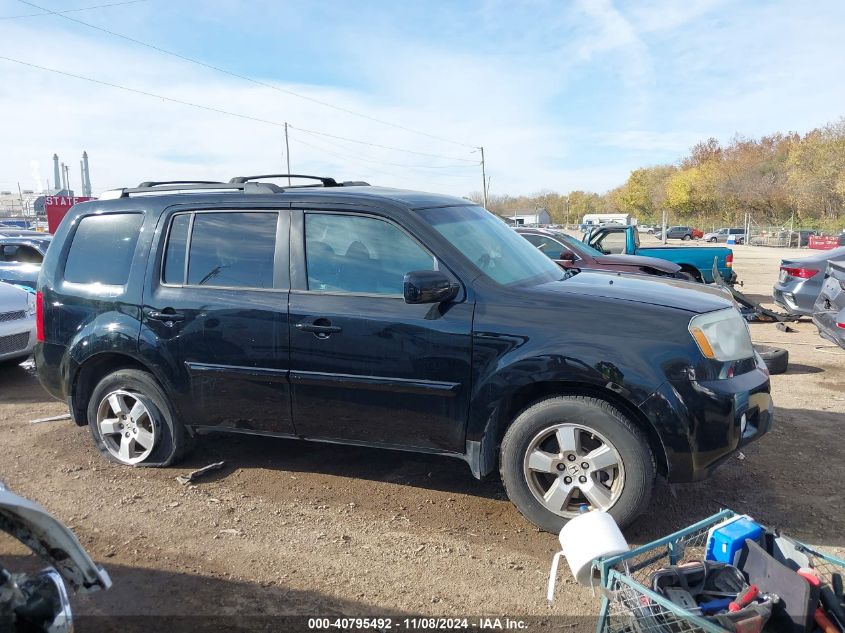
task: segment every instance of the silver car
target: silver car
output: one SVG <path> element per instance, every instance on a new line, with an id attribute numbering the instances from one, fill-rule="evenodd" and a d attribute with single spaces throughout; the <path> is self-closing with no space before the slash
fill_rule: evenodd
<path id="1" fill-rule="evenodd" d="M 0 283 L 0 365 L 17 364 L 30 357 L 36 342 L 35 295 L 21 288 L 4 283 Z"/>
<path id="2" fill-rule="evenodd" d="M 741 228 L 721 228 L 716 231 L 705 234 L 703 240 L 710 243 L 724 242 L 728 241 L 729 236 L 733 236 L 736 243 L 740 244 L 744 243 L 745 237 L 745 230 Z"/>
<path id="3" fill-rule="evenodd" d="M 792 259 L 782 259 L 778 280 L 773 289 L 773 299 L 776 304 L 791 314 L 807 316 L 812 316 L 815 302 L 821 290 L 828 261 L 845 259 L 845 246 L 826 251 L 820 251 L 807 257 Z"/>

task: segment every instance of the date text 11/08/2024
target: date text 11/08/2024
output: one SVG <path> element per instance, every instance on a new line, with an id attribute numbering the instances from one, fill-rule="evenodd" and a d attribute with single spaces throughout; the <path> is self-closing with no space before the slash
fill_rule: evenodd
<path id="1" fill-rule="evenodd" d="M 524 620 L 508 618 L 489 617 L 469 618 L 425 617 L 392 618 L 387 617 L 342 617 L 338 618 L 308 618 L 308 630 L 376 630 L 380 631 L 391 630 L 479 630 L 483 631 L 506 630 L 526 630 L 528 625 Z"/>

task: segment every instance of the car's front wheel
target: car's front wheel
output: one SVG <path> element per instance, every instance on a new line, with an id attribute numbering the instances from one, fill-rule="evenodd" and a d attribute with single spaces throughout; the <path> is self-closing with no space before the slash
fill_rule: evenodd
<path id="1" fill-rule="evenodd" d="M 190 449 L 190 439 L 184 427 L 175 414 L 165 394 L 154 378 L 146 372 L 132 369 L 122 369 L 103 377 L 92 392 L 87 411 L 89 428 L 96 447 L 106 457 L 112 461 L 125 465 L 155 467 L 167 466 L 179 460 Z"/>
<path id="2" fill-rule="evenodd" d="M 615 407 L 606 401 L 584 396 L 560 396 L 537 402 L 519 414 L 504 436 L 501 447 L 501 475 L 508 497 L 528 520 L 546 531 L 558 532 L 567 521 L 577 515 L 581 505 L 609 512 L 621 527 L 626 525 L 646 509 L 654 486 L 655 472 L 654 460 L 645 436 L 636 425 Z"/>

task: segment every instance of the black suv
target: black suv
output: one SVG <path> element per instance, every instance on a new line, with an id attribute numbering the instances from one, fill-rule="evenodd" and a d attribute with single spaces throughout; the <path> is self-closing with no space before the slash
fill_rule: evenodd
<path id="1" fill-rule="evenodd" d="M 657 472 L 678 483 L 702 478 L 739 447 L 768 431 L 773 417 L 768 374 L 729 295 L 686 283 L 604 273 L 564 271 L 487 210 L 464 199 L 319 179 L 317 186 L 277 186 L 263 176 L 220 183 L 145 183 L 75 206 L 57 231 L 39 278 L 37 368 L 42 385 L 54 396 L 66 400 L 76 424 L 88 426 L 98 451 L 113 461 L 134 466 L 167 466 L 183 456 L 196 434 L 223 431 L 383 447 L 440 454 L 465 460 L 478 479 L 499 468 L 510 500 L 536 525 L 555 532 L 584 504 L 607 510 L 623 525 L 646 508 Z"/>

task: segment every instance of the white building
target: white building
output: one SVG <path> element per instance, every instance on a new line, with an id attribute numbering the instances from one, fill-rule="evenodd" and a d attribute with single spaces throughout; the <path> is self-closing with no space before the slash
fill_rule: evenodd
<path id="1" fill-rule="evenodd" d="M 609 223 L 613 223 L 625 225 L 636 225 L 636 219 L 632 218 L 630 214 L 612 213 L 603 213 L 599 214 L 586 214 L 583 219 L 583 223 L 587 225 L 596 225 Z"/>
<path id="2" fill-rule="evenodd" d="M 532 213 L 525 213 L 510 215 L 506 216 L 507 221 L 511 224 L 515 226 L 542 225 L 547 225 L 551 223 L 550 215 L 546 209 L 538 209 Z"/>

